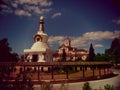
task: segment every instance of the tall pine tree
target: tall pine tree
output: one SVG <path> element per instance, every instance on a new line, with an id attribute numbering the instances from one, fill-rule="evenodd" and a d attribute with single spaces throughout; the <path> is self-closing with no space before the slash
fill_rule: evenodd
<path id="1" fill-rule="evenodd" d="M 63 49 L 62 58 L 63 63 L 65 60 L 66 62 L 66 54 L 65 49 Z"/>
<path id="2" fill-rule="evenodd" d="M 95 56 L 94 49 L 92 43 L 90 45 L 89 52 L 88 61 L 93 61 Z"/>

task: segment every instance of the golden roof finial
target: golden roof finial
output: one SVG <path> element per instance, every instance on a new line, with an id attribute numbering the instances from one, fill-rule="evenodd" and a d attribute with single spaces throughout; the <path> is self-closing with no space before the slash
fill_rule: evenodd
<path id="1" fill-rule="evenodd" d="M 40 16 L 40 20 L 43 20 L 44 18 L 44 16 Z"/>
<path id="2" fill-rule="evenodd" d="M 39 30 L 40 32 L 44 32 L 44 16 L 40 16 L 40 23 Z"/>

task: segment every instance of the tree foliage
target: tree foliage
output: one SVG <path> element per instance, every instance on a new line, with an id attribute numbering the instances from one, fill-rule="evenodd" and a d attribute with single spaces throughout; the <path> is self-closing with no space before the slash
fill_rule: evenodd
<path id="1" fill-rule="evenodd" d="M 92 90 L 92 89 L 89 84 L 89 82 L 84 83 L 84 86 L 82 88 L 82 90 Z"/>
<path id="2" fill-rule="evenodd" d="M 113 56 L 107 53 L 102 53 L 104 54 L 97 53 L 94 58 L 94 61 L 111 61 L 113 57 L 111 57 Z"/>
<path id="3" fill-rule="evenodd" d="M 12 53 L 12 49 L 13 48 L 9 47 L 8 39 L 7 38 L 3 38 L 5 39 L 0 40 L 0 62 L 4 62 L 13 61 L 17 61 L 18 59 L 18 54 L 16 53 Z"/>
<path id="4" fill-rule="evenodd" d="M 93 61 L 95 56 L 94 49 L 92 43 L 90 44 L 89 53 L 88 60 L 91 61 Z"/>
<path id="5" fill-rule="evenodd" d="M 107 83 L 104 87 L 105 90 L 113 90 L 113 86 L 112 86 L 108 84 Z"/>
<path id="6" fill-rule="evenodd" d="M 14 65 L 9 66 L 5 66 L 3 65 L 0 69 L 1 73 L 0 71 L 0 90 L 34 90 L 33 87 L 33 83 L 31 79 L 32 78 L 27 77 L 26 72 L 25 74 L 21 73 L 20 73 L 14 78 L 15 80 L 15 82 L 14 80 L 12 84 L 11 79 L 14 77 L 11 77 L 10 73 L 15 72 L 15 68 Z"/>
<path id="7" fill-rule="evenodd" d="M 120 39 L 116 38 L 112 41 L 111 46 L 111 47 L 105 51 L 105 54 L 109 56 L 107 57 L 110 57 L 112 59 L 110 60 L 117 64 L 118 63 L 120 63 Z"/>
<path id="8" fill-rule="evenodd" d="M 63 50 L 62 57 L 62 61 L 66 61 L 66 53 L 64 48 Z"/>
<path id="9" fill-rule="evenodd" d="M 99 53 L 95 55 L 94 60 L 95 61 L 110 61 L 117 64 L 118 63 L 120 63 L 120 40 L 117 38 L 115 38 L 111 43 L 111 44 L 110 48 L 105 50 L 105 53 L 101 54 Z"/>

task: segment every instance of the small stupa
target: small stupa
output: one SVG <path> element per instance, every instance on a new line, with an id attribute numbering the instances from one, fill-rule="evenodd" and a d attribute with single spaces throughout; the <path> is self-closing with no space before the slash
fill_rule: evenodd
<path id="1" fill-rule="evenodd" d="M 50 48 L 48 44 L 48 36 L 44 31 L 44 18 L 42 15 L 40 18 L 39 26 L 39 30 L 38 31 L 34 36 L 34 42 L 31 48 L 32 49 L 24 49 L 25 57 L 25 62 L 48 62 L 52 61 L 52 50 Z"/>

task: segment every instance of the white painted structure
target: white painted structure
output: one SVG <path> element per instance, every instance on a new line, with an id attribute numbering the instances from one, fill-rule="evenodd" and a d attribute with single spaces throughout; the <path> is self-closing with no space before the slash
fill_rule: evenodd
<path id="1" fill-rule="evenodd" d="M 48 42 L 48 36 L 44 31 L 44 17 L 42 16 L 41 15 L 40 20 L 39 29 L 37 33 L 37 34 L 34 35 L 34 42 L 31 48 L 32 49 L 24 49 L 25 57 L 25 61 L 28 62 L 26 61 L 31 62 L 48 62 L 52 61 L 52 52 L 49 46 L 47 40 Z"/>

